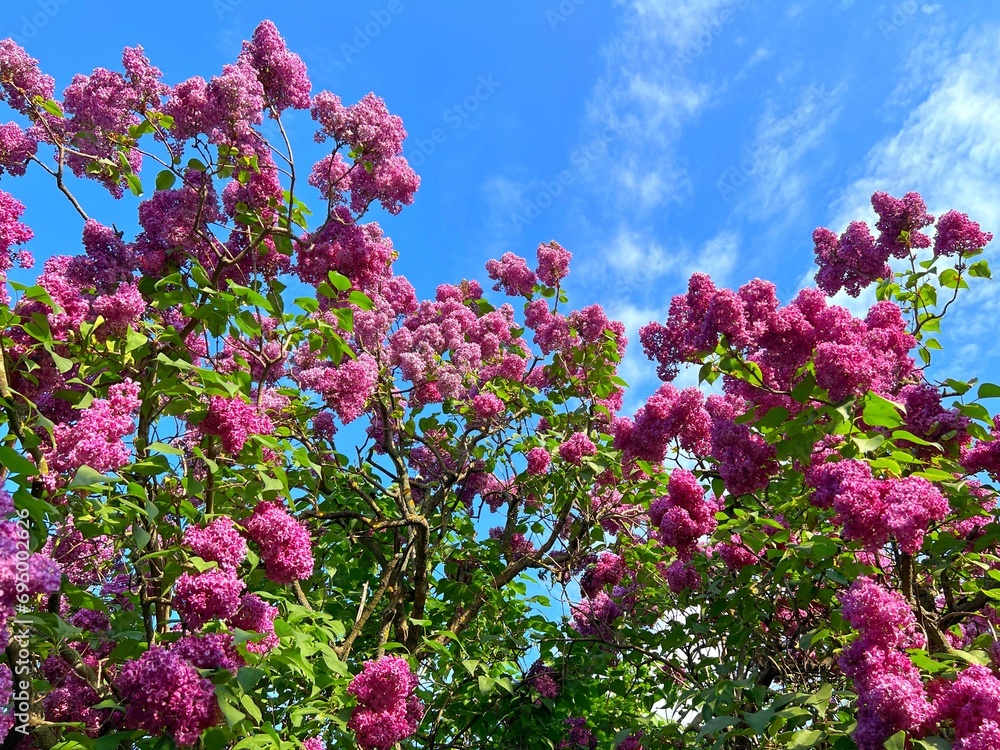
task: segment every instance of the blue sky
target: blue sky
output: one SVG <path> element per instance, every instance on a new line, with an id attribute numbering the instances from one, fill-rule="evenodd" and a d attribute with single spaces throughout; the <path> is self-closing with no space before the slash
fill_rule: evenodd
<path id="1" fill-rule="evenodd" d="M 404 121 L 410 136 L 405 149 L 423 179 L 414 205 L 382 222 L 401 254 L 398 267 L 425 297 L 441 282 L 484 277 L 483 263 L 508 250 L 531 257 L 537 244 L 555 238 L 576 256 L 568 287 L 574 304 L 602 303 L 634 333 L 641 323 L 663 318 L 671 296 L 681 292 L 691 271 L 708 271 L 720 284 L 737 285 L 757 276 L 774 280 L 785 302 L 812 276 L 812 229 L 823 224 L 840 232 L 852 218 L 872 218 L 868 198 L 874 190 L 923 192 L 933 214 L 957 207 L 1000 235 L 1000 6 L 987 0 L 956 3 L 728 0 L 554 0 L 487 2 L 380 0 L 345 3 L 279 3 L 256 0 L 178 0 L 159 8 L 115 1 L 6 0 L 0 9 L 0 33 L 16 37 L 63 88 L 74 73 L 119 66 L 122 46 L 141 44 L 169 82 L 218 73 L 261 19 L 270 17 L 310 68 L 315 90 L 330 89 L 350 103 L 375 90 Z M 964 300 L 949 328 L 960 333 L 935 374 L 990 375 L 1000 355 L 992 325 L 1000 306 L 995 284 L 988 283 Z M 36 257 L 78 251 L 80 221 L 38 175 L 2 185 L 28 203 Z M 97 191 L 82 189 L 100 221 L 134 227 L 134 205 L 115 205 Z M 644 363 L 636 341 L 623 372 L 641 395 L 656 387 L 652 368 Z M 309 116 L 299 113 L 289 125 L 302 144 L 310 139 Z M 300 160 L 319 156 L 300 145 Z"/>

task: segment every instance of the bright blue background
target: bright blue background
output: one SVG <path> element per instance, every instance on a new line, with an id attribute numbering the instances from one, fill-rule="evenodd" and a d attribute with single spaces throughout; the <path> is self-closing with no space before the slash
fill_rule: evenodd
<path id="1" fill-rule="evenodd" d="M 640 323 L 661 318 L 692 270 L 709 270 L 720 284 L 737 285 L 755 276 L 773 279 L 787 301 L 812 275 L 811 231 L 819 224 L 841 230 L 851 218 L 871 218 L 868 196 L 875 190 L 922 192 L 936 215 L 952 207 L 969 212 L 989 230 L 1000 231 L 999 6 L 986 0 L 957 4 L 736 0 L 566 0 L 312 3 L 251 0 L 178 0 L 162 5 L 74 0 L 6 0 L 0 10 L 0 33 L 14 35 L 56 80 L 60 92 L 74 74 L 100 66 L 119 68 L 122 46 L 141 44 L 169 82 L 219 73 L 262 18 L 271 18 L 310 67 L 315 90 L 330 88 L 350 104 L 372 89 L 403 119 L 410 134 L 407 149 L 424 181 L 413 206 L 382 222 L 401 254 L 398 267 L 428 297 L 437 283 L 484 276 L 483 262 L 508 250 L 531 257 L 537 244 L 555 238 L 576 254 L 569 287 L 575 305 L 602 302 L 634 332 Z M 996 365 L 996 284 L 986 283 L 959 307 L 950 328 L 961 333 L 936 374 L 987 375 Z M 28 205 L 36 257 L 78 251 L 80 224 L 65 202 L 39 176 L 2 182 Z M 130 196 L 118 206 L 87 185 L 78 190 L 101 222 L 134 227 L 135 210 Z M 638 387 L 630 408 L 655 385 L 652 371 L 634 345 L 623 374 Z M 301 144 L 309 140 L 310 120 L 301 112 L 290 123 Z M 319 152 L 298 146 L 302 161 Z"/>

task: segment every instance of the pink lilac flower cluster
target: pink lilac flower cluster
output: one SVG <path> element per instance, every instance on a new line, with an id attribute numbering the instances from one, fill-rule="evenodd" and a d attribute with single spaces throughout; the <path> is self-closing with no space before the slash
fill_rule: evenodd
<path id="1" fill-rule="evenodd" d="M 842 538 L 861 542 L 872 553 L 885 545 L 890 538 L 896 539 L 904 552 L 915 555 L 922 546 L 925 535 L 931 523 L 943 520 L 951 511 L 950 504 L 938 488 L 922 477 L 909 476 L 899 479 L 876 479 L 868 463 L 856 460 L 843 460 L 813 466 L 806 473 L 806 484 L 814 489 L 810 502 L 819 507 L 831 507 L 837 512 L 837 522 L 843 526 Z"/>
<path id="2" fill-rule="evenodd" d="M 1000 680 L 989 668 L 979 665 L 971 665 L 960 673 L 955 681 L 946 687 L 934 704 L 934 718 L 939 723 L 949 722 L 954 726 L 955 740 L 952 747 L 956 750 L 985 750 L 999 747 L 1000 735 Z"/>
<path id="3" fill-rule="evenodd" d="M 582 462 L 583 457 L 596 455 L 597 451 L 597 447 L 586 433 L 582 432 L 575 432 L 559 446 L 559 453 L 563 460 L 576 466 L 580 466 Z"/>
<path id="4" fill-rule="evenodd" d="M 139 658 L 125 662 L 115 685 L 126 707 L 123 725 L 128 729 L 141 729 L 156 734 L 166 731 L 180 747 L 193 746 L 205 730 L 219 723 L 222 717 L 212 682 L 200 674 L 195 666 L 177 653 L 154 645 Z"/>
<path id="5" fill-rule="evenodd" d="M 339 97 L 328 92 L 322 92 L 313 99 L 311 113 L 320 126 L 315 138 L 319 143 L 332 138 L 337 153 L 346 145 L 355 156 L 355 162 L 339 180 L 344 190 L 349 185 L 351 193 L 350 207 L 357 214 L 362 214 L 371 202 L 377 199 L 388 213 L 397 215 L 403 206 L 411 203 L 420 181 L 402 154 L 402 143 L 407 135 L 400 117 L 390 114 L 383 100 L 371 93 L 350 107 L 344 107 Z"/>
<path id="6" fill-rule="evenodd" d="M 0 176 L 5 172 L 13 176 L 20 176 L 25 174 L 28 161 L 34 156 L 37 150 L 37 141 L 25 132 L 17 123 L 12 122 L 5 124 L 0 124 Z"/>
<path id="7" fill-rule="evenodd" d="M 649 512 L 650 524 L 659 530 L 659 541 L 664 545 L 672 547 L 676 550 L 677 560 L 668 570 L 668 578 L 674 590 L 674 582 L 690 581 L 697 575 L 688 563 L 698 548 L 700 539 L 713 533 L 718 525 L 715 516 L 721 506 L 717 499 L 707 500 L 703 489 L 693 473 L 684 469 L 675 469 L 670 476 L 667 496 L 659 498 L 651 504 Z"/>
<path id="8" fill-rule="evenodd" d="M 841 598 L 843 617 L 860 635 L 845 650 L 838 664 L 846 675 L 853 679 L 858 698 L 858 727 L 852 737 L 860 750 L 881 750 L 886 739 L 900 729 L 921 737 L 933 715 L 933 708 L 919 672 L 903 649 L 924 647 L 926 641 L 918 627 L 912 610 L 900 593 L 885 589 L 867 577 L 860 577 Z"/>
<path id="9" fill-rule="evenodd" d="M 617 745 L 617 750 L 645 750 L 641 742 L 644 732 L 640 731 L 626 737 L 622 742 Z"/>
<path id="10" fill-rule="evenodd" d="M 609 595 L 606 591 L 600 590 L 592 597 L 585 597 L 578 602 L 571 605 L 572 621 L 573 626 L 582 636 L 598 638 L 607 641 L 612 641 L 614 622 L 623 615 L 624 611 L 613 595 Z"/>
<path id="11" fill-rule="evenodd" d="M 845 308 L 829 305 L 819 290 L 805 288 L 787 307 L 779 307 L 772 284 L 758 280 L 746 284 L 735 293 L 717 289 L 707 276 L 696 273 L 690 280 L 688 294 L 674 297 L 666 323 L 651 323 L 639 331 L 646 355 L 658 362 L 660 378 L 670 382 L 677 374 L 680 363 L 700 361 L 699 355 L 713 351 L 724 335 L 730 346 L 760 368 L 764 386 L 773 391 L 790 391 L 799 381 L 801 368 L 815 357 L 817 384 L 830 391 L 832 400 L 840 400 L 872 390 L 882 394 L 892 393 L 903 379 L 913 373 L 914 365 L 908 354 L 916 341 L 908 334 L 898 306 L 885 301 L 876 304 L 864 320 L 854 318 Z M 782 406 L 794 411 L 802 407 L 788 397 L 770 401 L 756 384 L 729 377 L 725 378 L 726 391 L 767 407 Z"/>
<path id="12" fill-rule="evenodd" d="M 542 447 L 536 447 L 529 450 L 526 455 L 527 465 L 527 473 L 532 476 L 540 476 L 547 473 L 551 464 L 551 458 L 548 450 Z"/>
<path id="13" fill-rule="evenodd" d="M 42 73 L 38 67 L 38 61 L 30 56 L 11 39 L 7 38 L 0 41 L 0 98 L 21 114 L 28 114 L 34 112 L 34 101 L 36 97 L 46 100 L 51 100 L 55 90 L 55 83 L 52 77 Z"/>
<path id="14" fill-rule="evenodd" d="M 813 235 L 818 271 L 815 282 L 830 297 L 842 289 L 856 298 L 863 289 L 876 280 L 893 276 L 888 259 L 909 257 L 913 250 L 931 247 L 931 239 L 921 230 L 933 223 L 934 217 L 927 213 L 925 204 L 920 194 L 911 192 L 898 199 L 878 191 L 872 197 L 872 204 L 879 217 L 876 227 L 880 234 L 876 240 L 866 223 L 853 221 L 839 238 L 828 229 L 818 228 Z M 933 246 L 935 256 L 949 256 L 981 250 L 992 240 L 992 235 L 981 231 L 980 226 L 966 215 L 953 210 L 943 215 L 938 221 Z"/>
<path id="15" fill-rule="evenodd" d="M 509 560 L 513 561 L 535 552 L 535 545 L 521 533 L 516 532 L 511 535 L 508 546 L 504 550 Z M 498 541 L 503 540 L 504 534 L 504 527 L 494 527 L 489 530 L 489 538 Z"/>
<path id="16" fill-rule="evenodd" d="M 74 518 L 71 514 L 62 522 L 55 535 L 50 536 L 46 546 L 68 580 L 81 587 L 91 587 L 104 582 L 118 560 L 113 538 L 102 535 L 91 538 L 85 538 L 80 530 L 75 527 Z"/>
<path id="17" fill-rule="evenodd" d="M 65 480 L 71 478 L 76 470 L 85 465 L 103 473 L 115 470 L 129 463 L 131 452 L 123 439 L 135 430 L 135 414 L 139 408 L 139 384 L 127 379 L 108 388 L 108 399 L 95 399 L 89 407 L 80 411 L 74 424 L 63 423 L 56 425 L 53 431 L 53 446 L 42 449 L 48 464 L 53 482 L 60 473 Z"/>
<path id="18" fill-rule="evenodd" d="M 619 321 L 610 321 L 601 306 L 593 305 L 572 312 L 567 316 L 550 308 L 545 298 L 532 299 L 534 286 L 538 280 L 555 285 L 568 274 L 571 254 L 554 242 L 537 248 L 538 266 L 534 272 L 529 268 L 526 259 L 507 252 L 498 260 L 490 260 L 487 265 L 488 275 L 497 282 L 495 289 L 504 291 L 510 296 L 527 298 L 524 321 L 526 327 L 534 332 L 533 341 L 545 356 L 556 353 L 559 367 L 578 380 L 579 398 L 591 398 L 595 395 L 582 390 L 588 379 L 581 361 L 587 356 L 597 356 L 615 368 L 627 345 L 624 325 Z M 554 365 L 537 366 L 523 379 L 526 385 L 542 389 L 550 387 L 549 375 Z M 613 414 L 622 407 L 623 389 L 616 388 L 594 400 Z M 610 355 L 606 347 L 612 342 L 615 354 Z"/>
<path id="19" fill-rule="evenodd" d="M 993 417 L 993 426 L 991 430 L 990 440 L 980 440 L 964 448 L 961 454 L 961 465 L 969 475 L 985 472 L 995 479 L 1000 478 L 1000 415 Z"/>
<path id="20" fill-rule="evenodd" d="M 239 566 L 246 557 L 247 551 L 246 541 L 235 527 L 232 519 L 226 515 L 215 519 L 203 528 L 198 526 L 190 526 L 185 529 L 183 537 L 184 544 L 205 561 L 217 561 L 222 568 L 234 568 Z"/>
<path id="21" fill-rule="evenodd" d="M 245 58 L 257 72 L 257 76 L 262 86 L 267 104 L 279 112 L 288 108 L 307 109 L 311 106 L 310 92 L 311 86 L 304 63 L 298 55 L 289 51 L 273 22 L 264 19 L 253 32 L 252 40 L 244 43 L 241 58 Z"/>
<path id="22" fill-rule="evenodd" d="M 328 274 L 333 270 L 348 278 L 354 288 L 367 293 L 388 276 L 395 252 L 391 240 L 384 235 L 377 223 L 360 224 L 353 221 L 350 210 L 340 205 L 333 213 L 333 220 L 318 229 L 312 235 L 302 236 L 297 245 L 297 274 L 304 282 L 317 285 L 328 280 Z"/>
<path id="23" fill-rule="evenodd" d="M 223 350 L 214 360 L 216 370 L 226 374 L 231 374 L 248 369 L 254 381 L 274 384 L 288 373 L 282 338 L 283 332 L 279 327 L 280 320 L 257 315 L 255 319 L 262 333 L 258 336 L 238 338 L 228 334 L 223 341 Z"/>
<path id="24" fill-rule="evenodd" d="M 597 739 L 590 728 L 587 725 L 586 719 L 581 717 L 568 717 L 563 722 L 568 728 L 565 736 L 556 747 L 559 750 L 576 750 L 579 748 L 585 748 L 589 750 L 596 750 L 598 743 Z"/>
<path id="25" fill-rule="evenodd" d="M 199 76 L 188 79 L 173 87 L 162 111 L 175 120 L 170 134 L 179 142 L 205 134 L 212 144 L 247 148 L 253 141 L 253 125 L 261 125 L 264 102 L 264 91 L 250 58 L 242 55 L 235 64 L 224 65 L 221 74 L 207 82 Z"/>
<path id="26" fill-rule="evenodd" d="M 273 431 L 273 424 L 266 414 L 260 412 L 257 407 L 240 397 L 212 396 L 209 400 L 208 412 L 198 425 L 198 430 L 205 435 L 214 435 L 220 438 L 223 452 L 235 456 L 239 455 L 250 435 L 267 435 Z"/>
<path id="27" fill-rule="evenodd" d="M 620 419 L 613 424 L 617 444 L 630 455 L 658 458 L 665 442 L 681 435 L 677 416 L 684 416 L 690 453 L 719 461 L 719 470 L 731 494 L 743 494 L 761 489 L 777 469 L 773 448 L 749 426 L 736 421 L 752 407 L 762 416 L 777 406 L 795 415 L 804 406 L 790 396 L 812 359 L 817 386 L 827 390 L 831 400 L 839 401 L 871 391 L 894 398 L 904 385 L 918 376 L 909 353 L 915 344 L 898 307 L 890 302 L 877 302 L 864 320 L 854 318 L 846 309 L 828 304 L 823 293 L 806 288 L 788 305 L 780 308 L 772 285 L 755 279 L 735 292 L 717 289 L 708 277 L 698 273 L 690 279 L 688 294 L 674 297 L 666 323 L 651 323 L 639 332 L 647 355 L 658 362 L 661 379 L 673 380 L 681 363 L 698 361 L 725 341 L 731 351 L 755 366 L 743 377 L 723 376 L 724 395 L 710 396 L 701 409 L 700 394 L 692 393 L 686 402 L 674 390 L 655 393 L 648 409 L 637 414 L 635 424 Z"/>
<path id="28" fill-rule="evenodd" d="M 548 287 L 557 287 L 569 273 L 569 264 L 573 255 L 554 240 L 548 243 L 540 244 L 536 250 L 537 264 L 536 273 L 539 280 Z"/>
<path id="29" fill-rule="evenodd" d="M 321 359 L 306 346 L 296 352 L 293 358 L 292 376 L 301 387 L 319 393 L 344 424 L 352 422 L 363 413 L 375 389 L 379 373 L 378 362 L 370 355 L 364 352 L 354 359 L 346 358 L 340 365 L 334 365 Z"/>
<path id="30" fill-rule="evenodd" d="M 240 668 L 245 666 L 245 661 L 238 652 L 232 635 L 227 633 L 206 633 L 185 636 L 173 643 L 170 648 L 171 653 L 181 657 L 199 669 L 226 670 L 234 673 Z"/>
<path id="31" fill-rule="evenodd" d="M 230 626 L 243 630 L 264 634 L 265 638 L 247 642 L 246 647 L 249 652 L 263 654 L 278 646 L 279 640 L 274 629 L 274 621 L 278 613 L 278 608 L 268 604 L 256 594 L 243 595 L 238 609 L 229 620 Z"/>
<path id="32" fill-rule="evenodd" d="M 22 524 L 12 520 L 0 520 L 0 649 L 7 647 L 11 636 L 9 625 L 15 613 L 19 594 L 24 594 L 30 597 L 54 593 L 60 587 L 62 575 L 57 562 L 44 552 L 32 552 L 29 546 L 30 540 L 27 530 Z M 0 515 L 7 515 L 14 510 L 8 494 L 3 493 L 4 513 Z"/>
<path id="33" fill-rule="evenodd" d="M 588 597 L 593 598 L 597 593 L 608 585 L 615 586 L 619 584 L 627 573 L 627 567 L 624 558 L 619 555 L 609 552 L 605 552 L 600 555 L 595 563 L 588 567 L 580 581 L 581 588 Z"/>
<path id="34" fill-rule="evenodd" d="M 957 750 L 982 750 L 995 747 L 1000 734 L 1000 679 L 987 667 L 973 664 L 960 672 L 954 681 L 934 680 L 926 684 L 904 649 L 925 647 L 926 641 L 910 607 L 900 593 L 888 590 L 863 576 L 841 597 L 844 619 L 860 633 L 845 651 L 839 662 L 845 673 L 853 679 L 858 696 L 858 727 L 853 737 L 860 750 L 881 750 L 885 740 L 898 730 L 905 730 L 914 739 L 937 733 L 950 726 L 954 733 L 953 747 Z"/>
<path id="35" fill-rule="evenodd" d="M 104 725 L 114 726 L 118 719 L 110 710 L 93 708 L 101 701 L 97 692 L 60 654 L 52 653 L 41 664 L 42 675 L 53 688 L 42 698 L 42 707 L 46 721 L 57 722 L 78 722 L 84 725 L 86 735 L 96 738 Z M 84 643 L 69 643 L 69 648 L 76 650 L 83 664 L 96 671 L 104 669 L 111 675 L 115 675 L 115 667 L 107 664 L 107 657 L 114 644 L 108 641 L 96 650 Z"/>
<path id="36" fill-rule="evenodd" d="M 310 577 L 313 569 L 312 543 L 308 529 L 277 502 L 261 501 L 255 508 L 252 515 L 243 522 L 248 537 L 258 545 L 267 576 L 277 583 L 285 584 Z"/>
<path id="37" fill-rule="evenodd" d="M 3 742 L 15 724 L 15 719 L 14 712 L 8 708 L 13 696 L 14 688 L 13 675 L 8 665 L 4 664 L 0 666 L 0 705 L 5 707 L 0 713 L 0 742 Z"/>
<path id="38" fill-rule="evenodd" d="M 992 233 L 984 233 L 977 222 L 971 220 L 967 214 L 952 209 L 940 217 L 936 225 L 937 233 L 934 240 L 934 255 L 939 256 L 950 256 L 973 252 L 984 248 L 993 238 Z"/>
<path id="39" fill-rule="evenodd" d="M 142 152 L 130 144 L 130 128 L 139 124 L 147 108 L 157 110 L 169 88 L 160 83 L 161 72 L 150 65 L 140 48 L 125 48 L 122 59 L 126 74 L 97 67 L 90 76 L 77 74 L 63 93 L 62 107 L 66 116 L 62 118 L 43 113 L 38 116 L 46 122 L 32 127 L 32 133 L 40 140 L 55 144 L 65 144 L 72 148 L 65 155 L 66 163 L 77 177 L 88 177 L 98 180 L 118 199 L 123 195 L 128 183 L 123 170 L 111 169 L 101 160 L 117 163 L 120 157 L 126 161 L 133 172 L 141 171 Z"/>
<path id="40" fill-rule="evenodd" d="M 239 608 L 245 585 L 232 568 L 214 568 L 197 574 L 183 573 L 174 584 L 174 607 L 181 616 L 186 626 L 193 629 L 200 629 L 205 623 L 215 619 L 225 620 L 233 616 Z"/>
<path id="41" fill-rule="evenodd" d="M 403 318 L 401 327 L 389 337 L 390 364 L 398 369 L 402 379 L 414 385 L 409 401 L 415 406 L 454 399 L 470 402 L 492 378 L 520 381 L 524 376 L 528 353 L 522 342 L 515 337 L 518 326 L 514 319 L 514 309 L 507 304 L 485 312 L 474 302 L 481 298 L 482 291 L 479 287 L 442 285 L 437 289 L 435 301 L 420 302 L 414 311 Z"/>
<path id="42" fill-rule="evenodd" d="M 872 204 L 879 216 L 876 228 L 881 232 L 877 240 L 865 222 L 853 221 L 839 239 L 830 229 L 818 228 L 813 235 L 818 271 L 816 275 L 817 286 L 830 296 L 843 289 L 852 296 L 857 297 L 861 290 L 877 279 L 890 277 L 893 273 L 888 263 L 889 257 L 904 258 L 910 254 L 912 248 L 928 247 L 929 239 L 918 230 L 933 222 L 933 217 L 926 213 L 926 205 L 917 193 L 909 193 L 900 200 L 879 192 L 872 195 Z"/>
<path id="43" fill-rule="evenodd" d="M 9 304 L 10 298 L 5 284 L 8 272 L 16 261 L 22 268 L 30 268 L 33 264 L 33 259 L 28 251 L 12 251 L 13 246 L 21 245 L 33 238 L 33 231 L 19 220 L 25 209 L 23 205 L 12 196 L 4 191 L 0 191 L 0 303 Z"/>
<path id="44" fill-rule="evenodd" d="M 623 459 L 626 465 L 638 460 L 659 463 L 665 458 L 671 441 L 676 440 L 682 449 L 696 455 L 707 455 L 711 448 L 712 420 L 704 406 L 704 396 L 699 389 L 692 387 L 679 390 L 667 382 L 661 386 L 635 414 L 633 418 L 618 417 L 613 420 L 614 447 L 623 451 Z"/>
<path id="45" fill-rule="evenodd" d="M 717 544 L 714 548 L 713 553 L 718 555 L 730 570 L 737 572 L 746 567 L 760 563 L 761 555 L 755 552 L 744 543 L 741 536 L 737 534 L 732 534 L 729 541 Z"/>
<path id="46" fill-rule="evenodd" d="M 326 744 L 320 737 L 310 737 L 302 741 L 303 750 L 327 750 Z"/>
<path id="47" fill-rule="evenodd" d="M 522 296 L 530 299 L 533 294 L 534 287 L 537 282 L 537 276 L 528 266 L 524 258 L 520 257 L 513 253 L 507 252 L 498 260 L 492 259 L 487 262 L 486 267 L 489 278 L 497 282 L 494 288 L 497 292 L 502 290 L 510 296 Z"/>
<path id="48" fill-rule="evenodd" d="M 533 663 L 526 674 L 524 680 L 525 684 L 529 685 L 543 698 L 553 700 L 558 697 L 561 691 L 558 679 L 559 675 L 558 671 L 538 660 Z M 540 698 L 536 703 L 541 703 Z"/>
<path id="49" fill-rule="evenodd" d="M 971 439 L 967 429 L 971 421 L 968 417 L 961 415 L 956 408 L 947 409 L 943 407 L 941 391 L 928 383 L 904 385 L 898 395 L 898 402 L 902 404 L 905 410 L 905 421 L 904 429 L 927 441 L 936 442 L 945 446 L 965 446 Z M 913 444 L 906 447 L 916 455 L 929 456 L 929 447 Z"/>
<path id="50" fill-rule="evenodd" d="M 424 705 L 414 693 L 419 681 L 405 660 L 394 656 L 384 656 L 376 660 L 365 662 L 361 672 L 353 678 L 346 691 L 359 701 L 347 725 L 354 731 L 357 743 L 364 750 L 389 750 L 397 743 L 414 734 L 424 712 Z"/>

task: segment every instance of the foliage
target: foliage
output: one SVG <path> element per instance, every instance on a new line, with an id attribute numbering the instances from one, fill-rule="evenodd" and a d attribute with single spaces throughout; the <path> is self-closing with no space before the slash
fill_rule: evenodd
<path id="1" fill-rule="evenodd" d="M 919 196 L 873 195 L 878 235 L 856 221 L 842 235 L 816 230 L 817 284 L 781 307 L 771 284 L 757 279 L 732 292 L 697 274 L 663 321 L 643 328 L 640 340 L 665 382 L 631 418 L 620 416 L 626 385 L 615 373 L 626 347 L 624 328 L 595 305 L 573 310 L 563 287 L 571 255 L 555 242 L 538 246 L 536 264 L 510 253 L 487 264 L 488 276 L 511 301 L 496 305 L 475 280 L 443 285 L 425 302 L 393 268 L 396 252 L 368 211 L 400 212 L 420 183 L 402 155 L 403 125 L 374 94 L 347 108 L 328 91 L 312 96 L 305 67 L 266 21 L 220 75 L 166 86 L 138 48 L 125 50 L 122 69 L 77 76 L 57 102 L 53 82 L 13 41 L 0 42 L 0 90 L 23 124 L 0 125 L 0 171 L 44 170 L 81 217 L 83 254 L 48 258 L 35 287 L 12 283 L 0 302 L 0 513 L 0 597 L 6 664 L 0 666 L 0 691 L 12 698 L 0 722 L 5 748 L 230 747 L 572 748 L 576 747 L 981 748 L 1000 746 L 1000 682 L 995 675 L 998 569 L 995 489 L 981 481 L 1000 473 L 997 429 L 983 401 L 1000 396 L 998 385 L 927 379 L 942 319 L 962 291 L 991 272 L 981 253 L 992 237 L 954 210 L 934 222 Z M 71 175 L 138 198 L 139 234 L 132 239 L 92 218 L 73 192 Z M 310 212 L 282 117 L 308 108 L 329 151 L 304 179 L 322 209 Z M 0 273 L 31 263 L 22 203 L 0 191 Z M 862 319 L 826 299 L 842 289 L 855 296 L 874 285 L 878 301 Z M 677 388 L 668 382 L 693 365 L 702 388 Z M 561 619 L 551 596 L 574 601 Z"/>

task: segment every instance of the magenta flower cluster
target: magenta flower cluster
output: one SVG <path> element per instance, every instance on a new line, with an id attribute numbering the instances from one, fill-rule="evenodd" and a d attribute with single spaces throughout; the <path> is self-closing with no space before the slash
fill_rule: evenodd
<path id="1" fill-rule="evenodd" d="M 181 748 L 194 745 L 205 730 L 217 724 L 222 719 L 212 682 L 201 675 L 193 664 L 174 651 L 154 646 L 138 659 L 126 662 L 116 683 L 117 689 L 127 704 L 124 720 L 127 729 L 143 729 L 155 734 L 166 731 Z"/>
<path id="2" fill-rule="evenodd" d="M 889 258 L 908 258 L 914 250 L 931 247 L 931 238 L 920 230 L 934 223 L 934 217 L 927 212 L 925 203 L 919 194 L 911 192 L 898 199 L 881 192 L 876 192 L 870 200 L 879 218 L 876 227 L 880 236 L 874 237 L 868 225 L 859 221 L 851 222 L 840 238 L 827 228 L 818 228 L 813 235 L 816 259 L 819 270 L 816 275 L 817 286 L 831 296 L 842 289 L 854 297 L 876 280 L 893 276 Z M 982 250 L 992 239 L 992 235 L 981 231 L 980 226 L 965 214 L 950 210 L 938 220 L 933 246 L 934 256 L 950 256 Z"/>
<path id="3" fill-rule="evenodd" d="M 183 543 L 204 560 L 218 562 L 222 568 L 237 568 L 246 557 L 247 551 L 246 541 L 236 528 L 231 518 L 227 516 L 220 516 L 204 527 L 190 526 L 184 530 Z"/>
<path id="4" fill-rule="evenodd" d="M 354 731 L 357 743 L 364 750 L 389 750 L 397 743 L 414 734 L 424 712 L 424 705 L 414 693 L 419 681 L 405 660 L 394 656 L 384 656 L 376 660 L 365 662 L 361 672 L 353 678 L 346 691 L 359 701 L 347 725 Z"/>
<path id="5" fill-rule="evenodd" d="M 243 522 L 248 538 L 257 544 L 268 577 L 277 583 L 284 584 L 310 577 L 313 569 L 312 543 L 308 529 L 277 502 L 261 501 L 255 508 L 251 516 Z"/>
<path id="6" fill-rule="evenodd" d="M 837 512 L 837 520 L 843 527 L 842 533 L 845 540 L 858 541 L 870 551 L 876 551 L 893 538 L 904 552 L 915 555 L 922 546 L 925 534 L 932 523 L 941 521 L 952 511 L 949 503 L 938 488 L 922 477 L 911 476 L 898 479 L 875 479 L 868 463 L 856 460 L 842 460 L 837 462 L 817 464 L 807 471 L 806 482 L 814 489 L 810 502 L 820 507 L 831 507 Z"/>
<path id="7" fill-rule="evenodd" d="M 888 590 L 869 578 L 860 577 L 841 598 L 844 619 L 860 633 L 848 647 L 839 662 L 844 672 L 853 679 L 858 698 L 858 726 L 853 738 L 860 750 L 881 750 L 886 739 L 899 730 L 905 730 L 912 739 L 934 734 L 947 726 L 953 729 L 955 750 L 984 750 L 995 747 L 1000 734 L 1000 679 L 988 668 L 978 665 L 966 667 L 954 681 L 936 680 L 926 684 L 905 650 L 925 647 L 926 640 L 909 605 L 901 593 Z"/>
<path id="8" fill-rule="evenodd" d="M 661 544 L 674 548 L 678 557 L 666 572 L 672 590 L 678 591 L 688 588 L 696 589 L 700 584 L 700 579 L 690 562 L 700 543 L 702 537 L 710 536 L 717 529 L 716 513 L 721 508 L 718 499 L 706 499 L 704 490 L 693 473 L 684 469 L 675 469 L 670 476 L 667 496 L 659 498 L 651 504 L 649 512 L 650 523 L 660 531 L 658 537 Z"/>
<path id="9" fill-rule="evenodd" d="M 220 438 L 223 451 L 234 456 L 240 453 L 249 437 L 253 435 L 267 435 L 273 431 L 273 424 L 267 415 L 261 412 L 258 408 L 239 397 L 211 396 L 207 413 L 198 425 L 198 430 L 204 435 L 214 435 Z"/>

